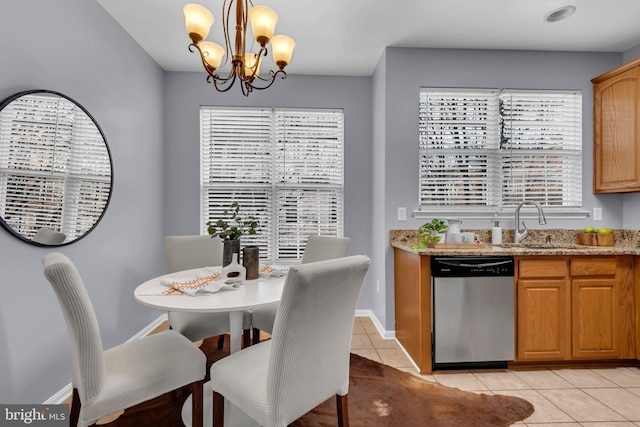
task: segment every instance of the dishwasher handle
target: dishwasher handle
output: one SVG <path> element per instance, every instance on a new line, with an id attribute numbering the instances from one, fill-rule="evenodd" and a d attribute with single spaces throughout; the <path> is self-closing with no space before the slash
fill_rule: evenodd
<path id="1" fill-rule="evenodd" d="M 480 263 L 474 263 L 456 262 L 452 262 L 440 260 L 439 262 L 442 264 L 454 267 L 478 268 L 483 268 L 500 266 L 512 264 L 513 262 L 512 260 L 508 260 L 492 262 Z"/>

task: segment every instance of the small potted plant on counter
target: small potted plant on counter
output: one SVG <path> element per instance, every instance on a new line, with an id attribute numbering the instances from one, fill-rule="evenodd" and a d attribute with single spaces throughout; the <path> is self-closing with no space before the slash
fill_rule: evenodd
<path id="1" fill-rule="evenodd" d="M 426 223 L 421 226 L 418 232 L 417 241 L 413 248 L 422 249 L 427 248 L 431 244 L 438 243 L 444 240 L 444 234 L 448 228 L 447 224 L 442 220 L 435 218 L 430 222 Z"/>

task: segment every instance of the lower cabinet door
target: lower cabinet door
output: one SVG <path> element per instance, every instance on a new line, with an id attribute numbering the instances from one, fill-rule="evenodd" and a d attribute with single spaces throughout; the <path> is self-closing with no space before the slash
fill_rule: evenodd
<path id="1" fill-rule="evenodd" d="M 620 321 L 621 317 L 618 311 L 620 297 L 618 293 L 618 287 L 614 278 L 592 278 L 588 279 L 572 279 L 572 317 L 573 359 L 614 359 L 620 357 L 620 345 L 617 332 L 622 326 Z"/>
<path id="2" fill-rule="evenodd" d="M 541 279 L 519 279 L 517 290 L 518 315 L 517 320 L 517 359 L 521 361 L 530 360 L 566 360 L 571 358 L 571 326 L 570 286 L 567 280 Z"/>

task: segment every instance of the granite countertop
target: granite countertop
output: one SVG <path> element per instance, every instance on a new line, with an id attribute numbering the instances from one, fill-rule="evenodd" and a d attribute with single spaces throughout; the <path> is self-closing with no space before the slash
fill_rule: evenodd
<path id="1" fill-rule="evenodd" d="M 577 245 L 576 240 L 576 234 L 582 230 L 556 229 L 541 229 L 529 230 L 529 235 L 522 243 L 517 245 L 513 243 L 513 230 L 503 230 L 502 245 L 491 245 L 491 230 L 464 230 L 470 231 L 478 234 L 484 246 L 471 245 L 467 248 L 438 248 L 438 247 L 422 249 L 413 248 L 418 230 L 390 230 L 390 236 L 391 246 L 420 255 L 442 255 L 446 256 L 455 255 L 475 256 L 498 255 L 517 255 L 521 256 L 550 255 L 640 255 L 640 249 L 636 248 L 636 244 L 640 241 L 640 230 L 616 230 L 614 234 L 616 242 L 614 246 L 599 246 Z"/>

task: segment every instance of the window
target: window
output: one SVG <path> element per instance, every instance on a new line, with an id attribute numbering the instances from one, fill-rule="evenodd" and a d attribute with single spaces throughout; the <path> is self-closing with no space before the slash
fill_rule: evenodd
<path id="1" fill-rule="evenodd" d="M 565 212 L 581 208 L 582 182 L 581 93 L 576 91 L 525 91 L 490 89 L 422 89 L 420 95 L 419 123 L 420 183 L 420 210 L 425 212 L 450 211 L 484 214 L 512 210 L 524 199 L 538 201 L 543 207 Z"/>
<path id="2" fill-rule="evenodd" d="M 200 111 L 201 133 L 201 232 L 206 233 L 206 221 L 218 219 L 235 200 L 240 204 L 241 213 L 255 215 L 262 226 L 257 236 L 242 236 L 244 245 L 254 244 L 260 246 L 262 259 L 284 263 L 293 262 L 301 258 L 308 235 L 324 235 L 343 236 L 343 112 L 339 110 L 318 110 L 251 108 L 232 108 L 203 106 Z"/>

